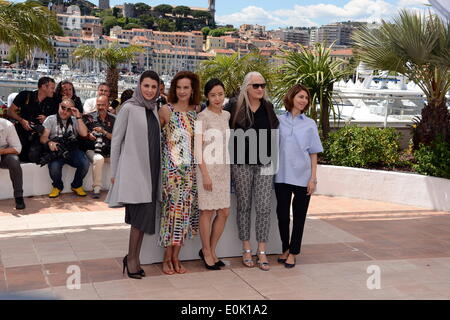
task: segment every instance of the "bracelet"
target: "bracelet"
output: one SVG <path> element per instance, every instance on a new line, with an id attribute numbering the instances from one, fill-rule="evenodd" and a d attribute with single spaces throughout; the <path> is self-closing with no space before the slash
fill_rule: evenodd
<path id="1" fill-rule="evenodd" d="M 83 118 L 82 117 L 78 117 L 75 119 L 79 120 Z"/>

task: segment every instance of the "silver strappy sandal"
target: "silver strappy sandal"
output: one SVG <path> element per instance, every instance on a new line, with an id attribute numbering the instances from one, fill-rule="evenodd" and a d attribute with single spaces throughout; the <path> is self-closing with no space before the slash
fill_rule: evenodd
<path id="1" fill-rule="evenodd" d="M 260 261 L 259 256 L 259 255 L 266 254 L 265 251 L 257 251 L 256 253 L 258 258 L 257 259 L 257 263 L 259 268 L 264 271 L 268 271 L 270 270 L 270 266 L 268 262 L 264 262 Z"/>
<path id="2" fill-rule="evenodd" d="M 254 263 L 252 259 L 247 259 L 243 258 L 243 262 L 242 260 L 243 265 L 249 268 L 253 268 L 254 267 Z M 244 254 L 246 253 L 250 253 L 251 255 L 251 249 L 243 249 L 242 253 Z"/>

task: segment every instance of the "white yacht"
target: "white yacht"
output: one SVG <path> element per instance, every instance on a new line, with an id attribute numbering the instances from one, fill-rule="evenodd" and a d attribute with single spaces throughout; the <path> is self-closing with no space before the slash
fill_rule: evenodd
<path id="1" fill-rule="evenodd" d="M 389 75 L 387 71 L 376 75 L 362 63 L 357 69 L 356 82 L 349 80 L 348 82 L 340 81 L 334 85 L 335 110 L 339 119 L 347 123 L 356 122 L 383 122 L 385 127 L 388 122 L 406 123 L 410 123 L 413 118 L 420 115 L 423 107 L 426 102 L 426 98 L 422 90 L 415 84 L 404 76 L 397 76 Z"/>

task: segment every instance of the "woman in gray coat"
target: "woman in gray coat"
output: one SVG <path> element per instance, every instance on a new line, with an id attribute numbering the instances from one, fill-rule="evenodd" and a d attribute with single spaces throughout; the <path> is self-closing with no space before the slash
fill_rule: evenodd
<path id="1" fill-rule="evenodd" d="M 146 275 L 140 265 L 139 256 L 144 233 L 155 234 L 155 223 L 156 211 L 160 207 L 161 195 L 160 164 L 160 126 L 157 111 L 157 99 L 159 95 L 159 77 L 154 71 L 146 71 L 140 76 L 139 84 L 135 90 L 131 99 L 126 101 L 116 119 L 114 127 L 111 148 L 111 180 L 112 184 L 106 200 L 110 207 L 118 207 L 125 206 L 125 222 L 131 225 L 128 254 L 123 258 L 123 270 L 127 269 L 127 273 L 130 278 L 139 279 Z"/>

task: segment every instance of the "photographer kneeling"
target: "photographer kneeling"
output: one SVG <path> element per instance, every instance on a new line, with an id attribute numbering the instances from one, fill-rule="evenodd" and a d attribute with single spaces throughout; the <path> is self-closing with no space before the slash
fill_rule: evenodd
<path id="1" fill-rule="evenodd" d="M 75 103 L 70 99 L 65 99 L 59 104 L 58 114 L 47 117 L 43 124 L 45 129 L 40 139 L 42 143 L 48 147 L 49 153 L 44 154 L 40 162 L 41 165 L 48 163 L 49 172 L 52 180 L 53 189 L 49 195 L 50 198 L 57 198 L 64 187 L 62 180 L 62 167 L 66 164 L 76 168 L 75 176 L 71 185 L 74 192 L 80 196 L 87 196 L 82 186 L 84 178 L 88 172 L 90 163 L 85 154 L 78 148 L 77 135 L 85 138 L 89 132 L 82 120 L 79 110 L 75 108 Z"/>
<path id="2" fill-rule="evenodd" d="M 93 166 L 93 198 L 99 198 L 102 185 L 102 181 L 103 165 L 105 161 L 109 161 L 111 146 L 112 133 L 115 120 L 115 116 L 109 113 L 108 112 L 109 102 L 107 96 L 99 96 L 96 100 L 96 107 L 97 111 L 84 115 L 83 116 L 83 120 L 89 132 L 86 140 L 83 140 L 84 148 L 82 149 L 86 149 L 86 154 Z"/>

